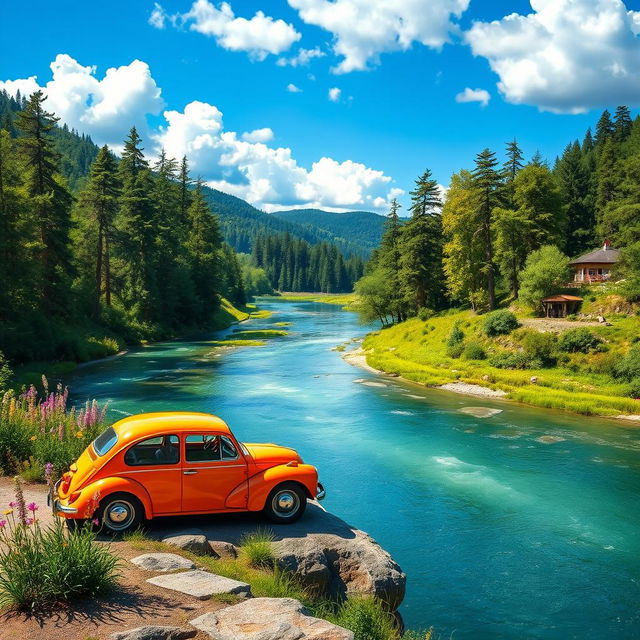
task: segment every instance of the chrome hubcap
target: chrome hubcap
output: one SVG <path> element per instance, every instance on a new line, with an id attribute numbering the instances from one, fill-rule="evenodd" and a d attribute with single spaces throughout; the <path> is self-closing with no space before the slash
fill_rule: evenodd
<path id="1" fill-rule="evenodd" d="M 127 528 L 133 520 L 135 516 L 135 512 L 133 506 L 129 503 L 125 501 L 117 501 L 110 505 L 107 510 L 107 526 L 113 530 L 121 530 Z"/>
<path id="2" fill-rule="evenodd" d="M 281 517 L 289 517 L 293 515 L 298 511 L 299 505 L 299 499 L 296 493 L 288 491 L 281 491 L 276 494 L 273 499 L 273 508 Z"/>

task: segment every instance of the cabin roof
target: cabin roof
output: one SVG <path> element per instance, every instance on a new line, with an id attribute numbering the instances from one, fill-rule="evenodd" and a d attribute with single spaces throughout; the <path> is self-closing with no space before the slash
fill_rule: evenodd
<path id="1" fill-rule="evenodd" d="M 603 248 L 590 252 L 570 261 L 572 265 L 588 263 L 605 264 L 613 264 L 618 262 L 619 258 L 619 250 L 608 247 L 609 248 Z"/>
<path id="2" fill-rule="evenodd" d="M 564 294 L 557 294 L 559 295 L 550 296 L 541 300 L 544 302 L 582 302 L 583 298 L 576 296 Z"/>

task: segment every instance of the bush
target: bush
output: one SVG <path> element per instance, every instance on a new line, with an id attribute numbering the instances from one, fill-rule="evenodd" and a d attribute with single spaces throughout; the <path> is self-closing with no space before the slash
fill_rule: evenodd
<path id="1" fill-rule="evenodd" d="M 398 633 L 393 615 L 385 610 L 381 602 L 372 597 L 351 597 L 344 602 L 335 613 L 327 612 L 322 616 L 334 623 L 352 631 L 354 635 L 354 640 L 392 640 L 398 638 Z"/>
<path id="2" fill-rule="evenodd" d="M 497 310 L 486 315 L 483 327 L 484 332 L 487 336 L 492 337 L 500 335 L 505 335 L 510 333 L 514 330 L 519 327 L 519 323 L 515 315 L 511 312 L 507 310 Z"/>
<path id="3" fill-rule="evenodd" d="M 632 398 L 636 399 L 640 399 L 640 376 L 632 380 L 627 391 L 627 395 Z"/>
<path id="4" fill-rule="evenodd" d="M 634 343 L 631 347 L 626 355 L 616 366 L 614 372 L 615 377 L 621 379 L 631 382 L 633 380 L 640 377 L 640 343 Z"/>
<path id="5" fill-rule="evenodd" d="M 591 351 L 598 350 L 603 345 L 603 340 L 598 336 L 588 329 L 583 327 L 569 330 L 561 334 L 558 343 L 558 348 L 563 351 L 571 353 L 588 353 Z"/>
<path id="6" fill-rule="evenodd" d="M 435 311 L 431 309 L 424 307 L 419 310 L 417 315 L 420 320 L 422 321 L 426 321 L 433 317 L 435 315 Z"/>
<path id="7" fill-rule="evenodd" d="M 557 337 L 552 333 L 543 333 L 535 331 L 527 331 L 522 338 L 522 345 L 527 356 L 533 361 L 537 361 L 541 363 L 543 367 L 549 367 L 555 365 L 557 361 L 557 357 L 555 353 L 557 345 Z"/>
<path id="8" fill-rule="evenodd" d="M 255 531 L 244 535 L 241 541 L 241 552 L 247 559 L 250 565 L 256 568 L 269 568 L 274 566 L 275 562 L 275 557 L 272 548 L 272 543 L 275 539 L 273 532 L 267 529 L 258 529 Z"/>
<path id="9" fill-rule="evenodd" d="M 459 342 L 452 345 L 448 346 L 446 351 L 446 355 L 451 358 L 460 358 L 464 350 L 465 346 L 463 342 Z"/>
<path id="10" fill-rule="evenodd" d="M 471 342 L 466 345 L 462 354 L 462 358 L 469 360 L 483 360 L 487 357 L 485 352 L 483 348 L 479 343 Z"/>
<path id="11" fill-rule="evenodd" d="M 520 352 L 515 353 L 511 352 L 502 352 L 495 355 L 490 359 L 489 364 L 495 368 L 504 369 L 520 369 L 541 368 L 542 364 L 541 362 L 531 358 L 530 356 L 524 353 Z"/>
<path id="12" fill-rule="evenodd" d="M 0 350 L 0 392 L 6 389 L 12 376 L 12 372 L 3 354 Z"/>
<path id="13" fill-rule="evenodd" d="M 115 586 L 118 560 L 105 545 L 96 543 L 94 529 L 87 525 L 73 532 L 67 532 L 62 520 L 57 518 L 53 525 L 43 529 L 35 517 L 39 506 L 34 503 L 25 505 L 20 484 L 16 479 L 16 499 L 8 520 L 0 519 L 0 607 L 9 606 L 32 613 L 62 602 L 75 602 L 78 598 L 99 596 Z"/>

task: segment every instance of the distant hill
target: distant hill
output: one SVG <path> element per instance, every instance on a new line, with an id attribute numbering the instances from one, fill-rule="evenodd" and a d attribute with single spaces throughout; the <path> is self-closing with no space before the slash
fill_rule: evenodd
<path id="1" fill-rule="evenodd" d="M 370 252 L 378 246 L 383 233 L 385 218 L 375 213 L 363 211 L 357 211 L 341 213 L 330 212 L 318 209 L 298 209 L 286 211 L 277 211 L 269 215 L 291 223 L 295 223 L 299 225 L 312 227 L 326 231 L 336 237 L 344 239 L 351 243 L 359 245 Z"/>

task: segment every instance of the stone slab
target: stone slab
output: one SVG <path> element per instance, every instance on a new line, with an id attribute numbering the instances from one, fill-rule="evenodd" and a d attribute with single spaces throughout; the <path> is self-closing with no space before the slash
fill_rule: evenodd
<path id="1" fill-rule="evenodd" d="M 216 595 L 229 594 L 250 597 L 250 585 L 205 571 L 199 570 L 193 570 L 184 572 L 162 575 L 147 579 L 149 583 L 203 600 L 207 600 Z"/>
<path id="2" fill-rule="evenodd" d="M 140 568 L 149 571 L 163 572 L 190 569 L 195 569 L 195 564 L 191 561 L 179 555 L 170 553 L 147 553 L 134 558 L 130 561 Z"/>

